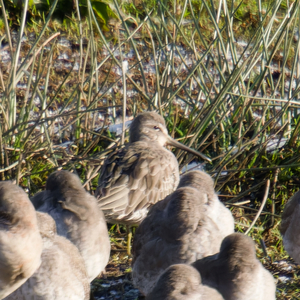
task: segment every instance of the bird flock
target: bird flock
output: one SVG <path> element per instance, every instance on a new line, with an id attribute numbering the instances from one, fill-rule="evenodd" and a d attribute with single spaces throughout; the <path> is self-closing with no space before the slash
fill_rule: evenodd
<path id="1" fill-rule="evenodd" d="M 38 193 L 30 199 L 23 189 L 9 181 L 0 181 L 0 299 L 19 300 L 81 300 L 90 299 L 90 282 L 104 271 L 109 260 L 111 247 L 106 223 L 121 223 L 129 227 L 138 226 L 132 243 L 132 275 L 133 283 L 148 300 L 198 300 L 202 299 L 219 300 L 275 300 L 276 287 L 273 276 L 263 266 L 256 257 L 255 244 L 250 237 L 234 232 L 234 220 L 230 211 L 219 200 L 215 192 L 213 179 L 203 171 L 190 171 L 180 178 L 178 162 L 172 152 L 167 149 L 166 145 L 174 146 L 209 160 L 202 154 L 179 143 L 169 136 L 163 117 L 154 112 L 145 112 L 137 116 L 133 121 L 130 128 L 130 140 L 125 146 L 108 157 L 101 168 L 97 190 L 94 197 L 84 189 L 79 178 L 76 174 L 63 170 L 52 173 L 47 180 L 45 190 Z M 294 259 L 300 263 L 300 232 L 297 228 L 300 215 L 300 191 L 288 201 L 282 216 L 281 231 L 285 248 Z"/>

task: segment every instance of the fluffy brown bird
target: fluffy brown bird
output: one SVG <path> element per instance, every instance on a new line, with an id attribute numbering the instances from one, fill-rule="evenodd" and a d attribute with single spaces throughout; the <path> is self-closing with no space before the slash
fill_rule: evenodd
<path id="1" fill-rule="evenodd" d="M 221 218 L 214 220 L 211 216 L 208 195 L 192 187 L 186 186 L 178 189 L 163 200 L 154 205 L 145 219 L 137 229 L 134 239 L 133 246 L 132 276 L 134 285 L 146 296 L 153 288 L 158 278 L 170 265 L 184 263 L 189 264 L 200 258 L 216 253 L 220 246 L 224 236 L 216 224 L 216 222 L 222 222 Z"/>
<path id="2" fill-rule="evenodd" d="M 283 237 L 283 243 L 286 250 L 291 257 L 299 264 L 300 262 L 300 228 L 299 224 L 300 212 L 300 191 L 299 191 L 293 195 L 286 204 L 283 211 L 282 216 L 281 222 L 280 231 Z"/>
<path id="3" fill-rule="evenodd" d="M 95 195 L 98 199 L 98 204 L 104 213 L 108 223 L 120 223 L 129 226 L 139 225 L 141 221 L 145 218 L 151 206 L 164 198 L 175 190 L 179 181 L 179 170 L 178 163 L 173 153 L 165 148 L 167 144 L 188 151 L 209 161 L 211 160 L 202 154 L 183 145 L 171 138 L 168 134 L 164 118 L 155 112 L 145 112 L 138 115 L 131 124 L 129 133 L 130 137 L 129 142 L 121 149 L 111 154 L 105 161 L 100 173 L 97 189 Z M 127 248 L 129 254 L 130 248 L 131 233 L 129 233 Z"/>
<path id="4" fill-rule="evenodd" d="M 26 193 L 19 187 L 8 181 L 2 181 L 0 184 L 0 299 L 4 298 L 15 290 L 20 286 L 34 273 L 41 263 L 41 256 L 43 244 L 38 228 L 36 214 L 35 210 Z"/>
<path id="5" fill-rule="evenodd" d="M 216 254 L 199 260 L 191 265 L 201 273 L 202 283 L 216 289 L 221 293 L 225 300 L 276 300 L 275 295 L 276 289 L 273 276 L 265 269 L 256 257 L 254 242 L 251 238 L 240 233 L 233 233 L 225 238 L 221 245 L 220 252 Z"/>
<path id="6" fill-rule="evenodd" d="M 40 266 L 26 282 L 6 298 L 4 300 L 29 300 L 33 299 L 44 300 L 63 300 L 67 299 L 72 300 L 88 300 L 90 295 L 90 289 L 89 280 L 86 271 L 84 261 L 75 245 L 65 238 L 56 234 L 55 221 L 48 214 L 37 212 L 38 223 L 41 236 L 43 240 L 43 249 L 41 257 L 42 262 Z"/>
<path id="7" fill-rule="evenodd" d="M 58 234 L 67 238 L 76 245 L 85 262 L 85 263 L 90 282 L 103 271 L 109 259 L 110 253 L 110 242 L 105 218 L 98 206 L 95 198 L 85 191 L 78 176 L 68 171 L 63 170 L 52 173 L 49 177 L 46 183 L 46 190 L 35 195 L 32 199 L 33 204 L 38 211 L 49 213 L 55 220 Z"/>
<path id="8" fill-rule="evenodd" d="M 178 163 L 173 153 L 165 148 L 167 144 L 190 152 L 205 159 L 210 161 L 211 160 L 198 152 L 187 147 L 171 138 L 168 134 L 164 119 L 158 114 L 154 112 L 146 112 L 138 115 L 131 124 L 129 133 L 130 137 L 129 143 L 123 148 L 109 156 L 101 169 L 98 183 L 98 187 L 95 194 L 98 199 L 98 204 L 104 213 L 108 223 L 121 223 L 127 225 L 138 225 L 146 216 L 150 206 L 163 199 L 169 194 L 175 190 L 179 181 L 179 170 Z"/>
<path id="9" fill-rule="evenodd" d="M 200 194 L 205 194 L 207 197 L 206 209 L 206 213 L 213 219 L 217 226 L 222 236 L 222 239 L 228 235 L 234 232 L 234 219 L 232 215 L 230 210 L 220 201 L 214 189 L 214 181 L 210 175 L 202 171 L 191 171 L 184 174 L 181 178 L 179 183 L 178 188 L 185 187 L 192 187 L 196 189 Z"/>
<path id="10" fill-rule="evenodd" d="M 150 293 L 146 298 L 146 300 L 202 300 L 224 300 L 220 293 L 214 289 L 201 284 L 201 277 L 199 273 L 196 269 L 189 265 L 183 264 L 175 264 L 166 269 L 162 275 L 158 279 L 153 289 Z"/>

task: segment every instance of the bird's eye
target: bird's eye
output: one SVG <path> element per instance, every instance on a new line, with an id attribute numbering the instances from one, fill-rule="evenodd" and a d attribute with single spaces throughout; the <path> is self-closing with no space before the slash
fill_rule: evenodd
<path id="1" fill-rule="evenodd" d="M 162 130 L 157 126 L 152 127 L 157 131 L 158 131 Z"/>

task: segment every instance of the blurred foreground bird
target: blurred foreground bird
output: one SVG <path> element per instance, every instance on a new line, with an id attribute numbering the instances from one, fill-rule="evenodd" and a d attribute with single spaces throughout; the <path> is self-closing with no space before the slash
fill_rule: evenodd
<path id="1" fill-rule="evenodd" d="M 300 216 L 300 191 L 299 191 L 293 195 L 286 204 L 283 211 L 282 216 L 280 230 L 283 237 L 283 243 L 286 250 L 291 257 L 299 264 L 300 262 L 300 226 L 299 222 Z"/>
<path id="2" fill-rule="evenodd" d="M 203 172 L 193 171 L 182 176 L 178 189 L 161 201 L 157 203 L 152 207 L 147 216 L 137 229 L 134 239 L 133 244 L 132 276 L 134 285 L 145 295 L 149 294 L 158 278 L 170 265 L 184 263 L 189 264 L 201 258 L 218 252 L 223 239 L 226 235 L 232 233 L 234 228 L 234 221 L 229 210 L 220 202 L 214 192 L 213 186 L 213 182 L 209 175 Z"/>
<path id="3" fill-rule="evenodd" d="M 19 187 L 8 181 L 2 181 L 0 184 L 0 299 L 4 298 L 15 290 L 25 282 L 38 268 L 41 263 L 41 256 L 43 244 L 38 228 L 36 214 L 35 210 L 26 193 Z"/>
<path id="4" fill-rule="evenodd" d="M 202 283 L 216 289 L 221 293 L 225 300 L 275 300 L 275 293 L 276 289 L 273 276 L 262 265 L 256 257 L 254 241 L 251 238 L 240 233 L 233 233 L 225 238 L 222 243 L 219 253 L 199 260 L 191 265 L 201 273 Z"/>
<path id="5" fill-rule="evenodd" d="M 89 300 L 90 292 L 90 288 L 89 279 L 85 267 L 84 261 L 75 245 L 65 238 L 56 234 L 55 221 L 48 214 L 37 212 L 38 223 L 41 236 L 43 240 L 43 249 L 41 257 L 42 262 L 40 266 L 26 282 L 6 298 L 4 300 L 29 300 L 33 299 L 40 300 Z"/>
<path id="6" fill-rule="evenodd" d="M 110 243 L 105 218 L 98 206 L 95 198 L 85 191 L 78 176 L 70 172 L 62 170 L 52 173 L 49 177 L 46 183 L 46 190 L 35 195 L 32 199 L 33 204 L 38 211 L 49 213 L 55 220 L 58 234 L 64 236 L 77 246 L 80 253 L 84 259 L 90 282 L 103 271 L 109 259 L 110 253 Z"/>
<path id="7" fill-rule="evenodd" d="M 146 298 L 146 300 L 202 300 L 224 300 L 220 293 L 214 289 L 201 284 L 201 277 L 199 273 L 196 269 L 189 265 L 183 264 L 175 264 L 166 269 L 162 275 L 158 279 L 153 289 L 150 294 Z"/>
<path id="8" fill-rule="evenodd" d="M 133 121 L 130 127 L 129 135 L 130 135 L 129 143 L 119 150 L 110 155 L 105 161 L 100 173 L 97 190 L 95 195 L 98 199 L 98 204 L 104 213 L 108 223 L 119 223 L 131 226 L 138 225 L 146 216 L 148 211 L 151 206 L 164 198 L 175 190 L 179 181 L 179 169 L 177 160 L 173 153 L 165 148 L 167 144 L 188 151 L 209 161 L 210 159 L 198 152 L 187 147 L 171 138 L 168 134 L 165 122 L 162 116 L 154 112 L 146 112 L 138 115 Z M 130 252 L 130 241 L 131 235 L 129 235 L 128 241 L 128 252 Z"/>

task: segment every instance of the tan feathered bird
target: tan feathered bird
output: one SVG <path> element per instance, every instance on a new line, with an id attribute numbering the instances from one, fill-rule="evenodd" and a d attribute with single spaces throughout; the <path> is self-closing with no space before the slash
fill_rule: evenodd
<path id="1" fill-rule="evenodd" d="M 225 238 L 222 243 L 219 253 L 199 260 L 192 264 L 201 274 L 202 283 L 216 289 L 221 293 L 225 300 L 276 300 L 275 295 L 276 289 L 273 276 L 262 265 L 256 257 L 254 242 L 251 238 L 240 233 L 233 233 Z"/>
<path id="2" fill-rule="evenodd" d="M 146 298 L 146 300 L 224 300 L 220 293 L 214 289 L 204 285 L 201 282 L 201 277 L 199 273 L 196 269 L 189 265 L 183 264 L 175 264 L 166 269 L 158 279 L 153 289 L 150 293 Z"/>
<path id="3" fill-rule="evenodd" d="M 179 170 L 178 163 L 173 153 L 165 148 L 167 144 L 190 152 L 205 159 L 210 161 L 211 160 L 200 153 L 185 146 L 172 139 L 168 134 L 165 122 L 162 116 L 154 112 L 146 112 L 138 115 L 133 121 L 130 127 L 129 135 L 130 135 L 129 143 L 119 150 L 111 154 L 105 161 L 100 173 L 97 189 L 95 195 L 98 199 L 98 204 L 104 213 L 108 223 L 119 223 L 131 226 L 139 224 L 146 216 L 148 211 L 151 206 L 164 198 L 175 190 L 179 181 Z"/>
<path id="4" fill-rule="evenodd" d="M 234 219 L 232 215 L 230 210 L 219 200 L 218 196 L 215 192 L 214 187 L 214 181 L 210 175 L 202 171 L 191 171 L 184 174 L 181 178 L 179 183 L 178 188 L 185 187 L 192 187 L 196 189 L 199 193 L 207 195 L 207 206 L 206 210 L 208 215 L 213 219 L 222 235 L 222 239 L 228 235 L 234 232 Z"/>
<path id="5" fill-rule="evenodd" d="M 300 191 L 299 191 L 293 195 L 286 204 L 283 211 L 282 216 L 280 231 L 283 237 L 283 243 L 286 250 L 291 257 L 299 264 L 300 262 L 300 227 L 299 223 L 300 215 Z"/>
<path id="6" fill-rule="evenodd" d="M 133 251 L 132 271 L 133 283 L 144 295 L 148 295 L 154 286 L 158 278 L 170 265 L 182 263 L 188 264 L 193 262 L 198 259 L 218 252 L 220 246 L 223 238 L 223 234 L 219 229 L 215 222 L 222 222 L 221 217 L 215 220 L 211 217 L 209 199 L 207 193 L 200 193 L 197 189 L 187 186 L 179 188 L 165 199 L 154 205 L 145 219 L 137 229 L 134 239 L 132 253 Z"/>
<path id="7" fill-rule="evenodd" d="M 90 292 L 90 288 L 89 281 L 85 267 L 84 261 L 75 245 L 65 238 L 56 234 L 55 221 L 48 214 L 37 212 L 39 228 L 43 241 L 43 250 L 41 256 L 42 262 L 40 266 L 28 280 L 14 292 L 4 299 L 7 300 L 67 300 L 89 300 Z"/>
<path id="8" fill-rule="evenodd" d="M 76 245 L 85 262 L 86 267 L 90 282 L 103 271 L 109 259 L 110 253 L 110 242 L 105 218 L 102 212 L 98 207 L 96 199 L 91 195 L 85 191 L 78 176 L 68 171 L 63 170 L 52 173 L 49 177 L 46 183 L 46 190 L 35 195 L 32 199 L 33 204 L 38 211 L 49 213 L 55 220 L 58 234 L 64 236 Z"/>
<path id="9" fill-rule="evenodd" d="M 34 208 L 27 195 L 21 188 L 8 181 L 2 181 L 0 184 L 0 299 L 4 298 L 15 290 L 20 286 L 34 273 L 41 263 L 41 256 L 43 244 L 38 228 L 36 214 Z"/>

